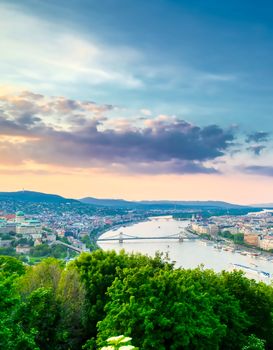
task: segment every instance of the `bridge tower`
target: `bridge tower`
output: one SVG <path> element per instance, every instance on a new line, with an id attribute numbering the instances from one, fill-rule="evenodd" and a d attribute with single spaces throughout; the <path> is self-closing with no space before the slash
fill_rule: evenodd
<path id="1" fill-rule="evenodd" d="M 121 231 L 119 234 L 119 243 L 122 244 L 123 242 L 123 234 Z"/>
<path id="2" fill-rule="evenodd" d="M 179 242 L 183 242 L 183 235 L 181 231 L 178 236 L 179 240 Z"/>

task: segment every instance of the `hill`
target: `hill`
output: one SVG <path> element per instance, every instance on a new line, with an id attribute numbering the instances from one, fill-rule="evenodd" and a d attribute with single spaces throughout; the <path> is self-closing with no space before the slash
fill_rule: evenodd
<path id="1" fill-rule="evenodd" d="M 79 202 L 73 199 L 68 199 L 58 195 L 54 194 L 48 194 L 39 192 L 31 191 L 18 191 L 16 192 L 0 192 L 0 201 L 7 200 L 15 201 L 34 202 L 40 203 L 44 202 L 51 203 L 56 203 L 75 202 Z"/>
<path id="2" fill-rule="evenodd" d="M 98 206 L 121 207 L 135 207 L 137 203 L 138 202 L 132 202 L 120 199 L 100 199 L 92 197 L 84 197 L 86 198 L 79 199 L 79 201 L 86 204 L 90 204 Z"/>
<path id="3" fill-rule="evenodd" d="M 165 208 L 170 209 L 178 206 L 181 207 L 188 207 L 209 208 L 243 208 L 247 206 L 238 205 L 225 202 L 221 201 L 163 201 L 165 200 L 159 201 L 127 201 L 120 199 L 100 199 L 92 197 L 87 197 L 80 199 L 81 202 L 98 206 L 118 207 L 137 208 L 141 207 L 144 208 Z"/>
<path id="4" fill-rule="evenodd" d="M 273 207 L 273 203 L 264 203 L 260 204 L 252 204 L 251 207 L 254 207 L 268 209 L 272 209 Z"/>

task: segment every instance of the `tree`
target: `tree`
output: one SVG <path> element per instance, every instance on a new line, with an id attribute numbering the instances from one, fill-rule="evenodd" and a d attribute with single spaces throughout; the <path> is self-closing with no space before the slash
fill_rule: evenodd
<path id="1" fill-rule="evenodd" d="M 106 252 L 101 250 L 97 250 L 91 253 L 83 253 L 76 259 L 72 263 L 79 273 L 86 290 L 86 312 L 87 316 L 86 325 L 86 333 L 85 340 L 91 338 L 95 339 L 97 334 L 97 322 L 103 319 L 105 315 L 104 307 L 109 298 L 106 292 L 122 269 L 130 267 L 134 267 L 149 266 L 156 271 L 157 269 L 166 268 L 172 268 L 172 265 L 163 263 L 159 255 L 152 259 L 146 256 L 138 254 L 132 255 L 127 254 L 122 250 L 118 255 L 115 251 Z"/>
<path id="2" fill-rule="evenodd" d="M 15 315 L 20 305 L 20 297 L 16 288 L 17 285 L 18 273 L 22 273 L 21 266 L 16 264 L 12 259 L 8 259 L 9 265 L 5 265 L 5 269 L 1 269 L 0 276 L 0 348 L 7 350 L 39 350 L 35 340 L 36 329 L 30 329 L 29 332 L 25 332 L 20 323 L 15 322 Z M 2 264 L 4 259 L 2 257 Z"/>
<path id="3" fill-rule="evenodd" d="M 56 293 L 56 299 L 60 309 L 60 319 L 57 328 L 57 336 L 59 345 L 59 349 L 80 349 L 84 338 L 86 319 L 86 291 L 84 286 L 76 269 L 70 266 L 63 271 L 60 279 Z"/>
<path id="4" fill-rule="evenodd" d="M 26 273 L 20 280 L 19 287 L 22 294 L 24 296 L 31 294 L 31 292 L 41 287 L 47 288 L 48 289 L 52 288 L 54 292 L 57 290 L 59 281 L 61 277 L 61 275 L 63 268 L 63 263 L 57 259 L 51 258 L 47 258 L 40 263 L 32 267 L 29 267 Z"/>
<path id="5" fill-rule="evenodd" d="M 25 333 L 31 333 L 31 330 L 36 330 L 35 338 L 35 342 L 42 350 L 50 350 L 55 348 L 56 340 L 56 328 L 58 323 L 60 310 L 53 293 L 52 289 L 47 289 L 42 287 L 35 290 L 21 303 L 14 317 L 14 321 L 21 326 Z"/>
<path id="6" fill-rule="evenodd" d="M 254 335 L 253 334 L 249 336 L 247 343 L 242 349 L 243 350 L 265 350 L 265 345 L 264 347 L 265 341 L 258 338 Z"/>
<path id="7" fill-rule="evenodd" d="M 25 272 L 25 267 L 22 262 L 17 259 L 13 257 L 5 256 L 0 256 L 0 270 L 4 275 L 17 274 L 19 277 L 19 275 L 23 275 Z"/>
<path id="8" fill-rule="evenodd" d="M 265 340 L 269 349 L 273 348 L 273 288 L 261 282 L 259 283 L 253 280 L 244 277 L 242 272 L 235 271 L 231 273 L 222 272 L 221 277 L 223 283 L 229 291 L 230 294 L 234 296 L 239 303 L 241 309 L 247 316 L 249 322 L 249 326 L 245 335 L 249 335 L 253 334 L 259 338 Z"/>
<path id="9" fill-rule="evenodd" d="M 114 333 L 121 333 L 127 336 L 134 336 L 136 345 L 142 349 L 152 349 L 165 350 L 186 349 L 190 350 L 195 349 L 217 349 L 226 333 L 226 326 L 214 311 L 214 300 L 210 294 L 200 290 L 198 280 L 196 283 L 191 275 L 183 270 L 165 270 L 155 271 L 149 266 L 124 269 L 120 277 L 116 279 L 108 290 L 109 300 L 105 307 L 106 315 L 104 319 L 98 323 L 98 345 L 102 345 L 104 340 Z"/>

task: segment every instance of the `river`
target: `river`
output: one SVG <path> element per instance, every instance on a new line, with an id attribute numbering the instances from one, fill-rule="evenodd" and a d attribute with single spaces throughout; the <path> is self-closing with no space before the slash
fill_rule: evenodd
<path id="1" fill-rule="evenodd" d="M 138 240 L 124 241 L 122 244 L 117 241 L 111 242 L 99 242 L 99 246 L 104 250 L 112 250 L 119 251 L 123 249 L 127 252 L 137 252 L 154 256 L 157 251 L 168 254 L 170 261 L 174 262 L 176 267 L 190 268 L 194 268 L 202 264 L 205 268 L 209 268 L 219 272 L 222 270 L 226 270 L 230 271 L 235 266 L 231 264 L 243 265 L 255 269 L 265 271 L 273 275 L 273 261 L 269 261 L 262 257 L 252 257 L 249 255 L 244 256 L 236 252 L 227 251 L 216 249 L 212 243 L 204 240 L 192 240 L 180 242 L 177 240 L 161 240 L 155 238 L 161 236 L 166 236 L 178 233 L 189 225 L 189 221 L 178 221 L 173 219 L 159 218 L 151 218 L 150 220 L 117 229 L 111 230 L 103 234 L 100 238 L 107 238 L 116 236 L 121 232 L 126 235 L 136 236 L 140 237 L 151 236 L 156 240 Z M 257 277 L 255 272 L 251 271 L 250 277 L 257 279 L 264 280 Z M 245 270 L 248 275 L 250 271 Z"/>

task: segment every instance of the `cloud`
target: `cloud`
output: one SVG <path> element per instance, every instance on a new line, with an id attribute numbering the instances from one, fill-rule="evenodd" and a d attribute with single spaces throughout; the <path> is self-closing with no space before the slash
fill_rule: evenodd
<path id="1" fill-rule="evenodd" d="M 250 165 L 252 166 L 247 166 L 243 168 L 243 171 L 249 174 L 255 175 L 266 176 L 272 177 L 273 175 L 273 166 L 266 166 L 254 165 Z"/>
<path id="2" fill-rule="evenodd" d="M 54 164 L 68 167 L 99 168 L 128 172 L 159 173 L 214 173 L 218 171 L 212 167 L 207 167 L 205 163 L 222 156 L 227 152 L 234 139 L 233 130 L 225 130 L 216 125 L 208 125 L 203 128 L 172 116 L 160 115 L 156 118 L 142 120 L 142 124 L 135 125 L 129 119 L 117 122 L 117 118 L 111 118 L 107 115 L 117 109 L 113 105 L 99 105 L 92 101 L 83 101 L 67 99 L 63 97 L 49 97 L 28 92 L 24 92 L 18 95 L 0 96 L 0 135 L 11 137 L 17 136 L 23 138 L 24 142 L 11 142 L 7 137 L 5 143 L 10 159 L 14 153 L 16 161 L 31 161 L 43 164 Z M 113 127 L 109 128 L 110 121 Z"/>
<path id="3" fill-rule="evenodd" d="M 266 149 L 266 146 L 262 145 L 252 145 L 248 147 L 247 150 L 252 152 L 256 155 L 259 156 L 264 149 Z"/>
<path id="4" fill-rule="evenodd" d="M 151 116 L 152 114 L 151 110 L 147 109 L 141 109 L 140 111 L 143 115 L 147 116 Z"/>
<path id="5" fill-rule="evenodd" d="M 0 27 L 1 39 L 0 43 L 1 59 L 0 73 L 2 81 L 6 83 L 23 84 L 30 89 L 38 89 L 44 92 L 61 91 L 85 94 L 87 88 L 98 89 L 97 95 L 103 95 L 119 91 L 128 94 L 132 91 L 147 94 L 147 91 L 156 91 L 160 96 L 160 91 L 178 89 L 187 93 L 200 91 L 204 94 L 213 94 L 221 87 L 232 84 L 238 80 L 238 73 L 215 72 L 214 69 L 204 70 L 187 63 L 170 56 L 171 61 L 166 63 L 166 59 L 151 47 L 144 49 L 140 43 L 131 42 L 124 44 L 104 38 L 103 32 L 97 32 L 69 22 L 69 18 L 65 18 L 65 22 L 54 21 L 49 17 L 26 10 L 18 1 L 16 5 L 0 4 L 1 18 Z"/>
<path id="6" fill-rule="evenodd" d="M 268 141 L 270 134 L 270 133 L 262 131 L 258 131 L 248 135 L 246 139 L 247 144 L 248 143 L 255 142 L 263 142 Z"/>
<path id="7" fill-rule="evenodd" d="M 129 68 L 141 60 L 142 54 L 135 49 L 127 46 L 106 44 L 99 41 L 90 34 L 78 32 L 56 22 L 52 23 L 23 11 L 19 6 L 13 6 L 5 4 L 0 4 L 1 10 L 1 21 L 0 25 L 1 39 L 0 47 L 1 55 L 1 65 L 0 70 L 2 81 L 17 83 L 22 81 L 29 86 L 40 86 L 52 88 L 72 83 L 86 84 L 90 86 L 107 85 L 112 85 L 130 89 L 137 89 L 143 86 L 143 81 Z"/>

